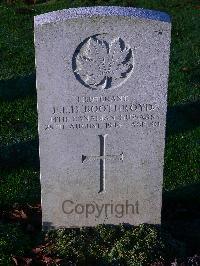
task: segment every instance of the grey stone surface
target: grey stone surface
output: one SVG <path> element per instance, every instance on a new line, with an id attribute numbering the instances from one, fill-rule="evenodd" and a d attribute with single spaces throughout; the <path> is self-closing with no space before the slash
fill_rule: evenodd
<path id="1" fill-rule="evenodd" d="M 163 166 L 167 99 L 167 88 L 171 23 L 167 14 L 148 10 L 130 8 L 110 7 L 94 7 L 58 11 L 35 17 L 35 37 L 39 132 L 43 228 L 92 226 L 103 223 L 110 224 L 128 223 L 136 225 L 142 223 L 160 224 L 161 218 Z"/>

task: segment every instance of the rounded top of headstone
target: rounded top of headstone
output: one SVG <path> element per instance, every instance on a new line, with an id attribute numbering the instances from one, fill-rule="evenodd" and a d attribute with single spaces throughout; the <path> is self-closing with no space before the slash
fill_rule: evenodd
<path id="1" fill-rule="evenodd" d="M 90 7 L 72 8 L 61 10 L 51 12 L 39 15 L 34 17 L 35 26 L 36 26 L 53 22 L 63 21 L 69 19 L 88 17 L 97 16 L 120 16 L 137 18 L 153 20 L 159 21 L 166 22 L 170 23 L 171 20 L 169 15 L 167 13 L 158 11 L 140 8 L 124 7 L 114 6 L 98 6 L 94 7 Z"/>

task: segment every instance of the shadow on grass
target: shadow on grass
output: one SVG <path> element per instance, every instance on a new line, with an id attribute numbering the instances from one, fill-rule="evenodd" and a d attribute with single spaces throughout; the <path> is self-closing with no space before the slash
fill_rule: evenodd
<path id="1" fill-rule="evenodd" d="M 190 184 L 186 186 L 181 187 L 170 191 L 165 191 L 163 195 L 163 199 L 167 206 L 168 207 L 172 208 L 176 208 L 177 205 L 192 206 L 193 204 L 193 208 L 199 207 L 199 216 L 200 214 L 200 192 L 199 194 L 200 188 L 200 183 L 196 183 L 194 184 Z"/>
<path id="2" fill-rule="evenodd" d="M 167 115 L 167 136 L 171 135 L 172 134 L 176 134 L 193 129 L 199 126 L 200 126 L 200 100 L 197 101 L 171 107 L 168 108 Z"/>
<path id="3" fill-rule="evenodd" d="M 1 146 L 0 149 L 0 169 L 7 169 L 20 167 L 25 166 L 32 167 L 37 170 L 39 170 L 39 142 L 37 138 L 32 140 L 9 145 Z"/>
<path id="4" fill-rule="evenodd" d="M 194 252 L 199 252 L 200 232 L 200 192 L 199 194 L 200 188 L 200 184 L 196 183 L 198 184 L 193 184 L 182 187 L 168 192 L 164 192 L 163 195 L 162 221 L 162 224 L 168 228 L 168 229 L 175 238 L 185 242 L 187 245 L 190 255 L 194 254 Z"/>
<path id="5" fill-rule="evenodd" d="M 36 75 L 37 74 L 33 73 L 31 75 L 8 80 L 0 80 L 0 99 L 8 101 L 17 100 L 15 99 L 22 98 L 28 96 L 36 95 Z"/>

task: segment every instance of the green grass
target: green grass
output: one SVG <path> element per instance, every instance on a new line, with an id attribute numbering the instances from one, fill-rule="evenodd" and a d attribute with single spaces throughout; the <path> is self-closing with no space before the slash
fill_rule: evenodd
<path id="1" fill-rule="evenodd" d="M 1 142 L 6 143 L 17 143 L 35 138 L 37 135 L 37 124 L 36 101 L 35 97 L 29 98 L 31 97 L 27 97 L 22 100 L 15 100 L 11 102 L 1 102 L 1 128 L 0 130 Z"/>
<path id="2" fill-rule="evenodd" d="M 149 265 L 154 262 L 168 259 L 174 256 L 183 256 L 185 249 L 183 244 L 174 240 L 169 234 L 153 226 L 144 224 L 134 228 L 121 225 L 117 226 L 101 225 L 94 228 L 68 229 L 52 231 L 48 235 L 49 240 L 51 241 L 51 245 L 47 247 L 46 252 L 55 256 L 55 254 L 60 258 L 62 258 L 67 261 L 71 261 L 77 265 L 129 265 L 140 266 Z"/>
<path id="3" fill-rule="evenodd" d="M 25 251 L 27 251 L 30 247 L 30 239 L 26 236 L 22 230 L 19 225 L 7 224 L 0 224 L 0 265 L 5 266 L 14 265 L 14 261 L 13 260 L 14 256 L 19 256 L 23 255 Z"/>
<path id="4" fill-rule="evenodd" d="M 6 170 L 2 171 L 1 178 L 0 194 L 1 196 L 1 204 L 4 208 L 8 208 L 15 205 L 17 203 L 21 205 L 23 205 L 26 203 L 38 203 L 40 200 L 40 190 L 39 177 L 38 179 L 39 173 L 35 169 L 31 168 L 28 168 L 24 169 L 13 169 L 12 171 Z"/>

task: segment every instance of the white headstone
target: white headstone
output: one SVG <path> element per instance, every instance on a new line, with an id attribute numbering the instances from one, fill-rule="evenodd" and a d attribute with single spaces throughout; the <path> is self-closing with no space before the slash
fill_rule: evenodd
<path id="1" fill-rule="evenodd" d="M 142 223 L 160 224 L 161 218 L 163 166 L 167 99 L 167 88 L 171 23 L 168 14 L 160 12 L 141 9 L 116 7 L 89 7 L 58 11 L 45 14 L 35 17 L 35 37 L 39 126 L 40 158 L 42 197 L 43 228 L 47 228 L 92 226 L 103 223 L 110 224 L 128 223 L 136 225 Z"/>

